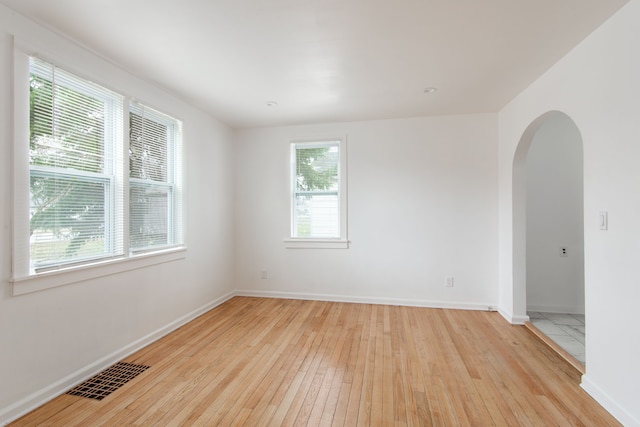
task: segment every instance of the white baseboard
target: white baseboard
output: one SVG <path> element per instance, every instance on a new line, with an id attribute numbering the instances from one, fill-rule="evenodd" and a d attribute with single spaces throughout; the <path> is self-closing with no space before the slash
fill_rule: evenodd
<path id="1" fill-rule="evenodd" d="M 76 385 L 81 383 L 133 353 L 156 341 L 194 319 L 235 296 L 235 292 L 231 292 L 191 312 L 155 331 L 88 365 L 44 388 L 28 396 L 8 407 L 0 409 L 0 425 L 4 426 L 67 391 Z"/>
<path id="2" fill-rule="evenodd" d="M 501 307 L 499 307 L 498 310 L 499 314 L 500 314 L 510 323 L 514 325 L 523 325 L 530 320 L 528 316 L 526 315 L 522 316 L 516 315 L 511 314 L 513 313 L 508 312 Z"/>
<path id="3" fill-rule="evenodd" d="M 527 311 L 530 312 L 560 313 L 567 314 L 584 314 L 584 307 L 570 306 L 561 306 L 539 305 L 527 305 Z"/>
<path id="4" fill-rule="evenodd" d="M 333 294 L 302 293 L 292 292 L 270 291 L 247 290 L 238 290 L 234 293 L 238 296 L 242 296 L 266 298 L 309 300 L 370 304 L 408 306 L 431 308 L 441 308 L 470 310 L 491 311 L 496 311 L 495 307 L 489 303 L 444 302 L 446 301 L 423 300 L 391 298 L 357 296 Z"/>
<path id="5" fill-rule="evenodd" d="M 627 427 L 640 427 L 640 420 L 635 417 L 622 407 L 596 384 L 590 380 L 586 374 L 582 376 L 581 387 L 622 424 Z"/>

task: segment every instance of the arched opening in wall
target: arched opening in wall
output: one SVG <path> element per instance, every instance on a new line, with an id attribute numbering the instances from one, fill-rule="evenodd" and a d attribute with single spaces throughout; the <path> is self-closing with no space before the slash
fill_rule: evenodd
<path id="1" fill-rule="evenodd" d="M 514 299 L 522 301 L 521 307 L 527 312 L 519 314 L 528 316 L 536 332 L 542 335 L 566 357 L 585 366 L 584 261 L 583 154 L 581 134 L 572 119 L 562 112 L 552 111 L 541 116 L 530 124 L 520 140 L 514 159 L 513 177 L 514 259 Z"/>

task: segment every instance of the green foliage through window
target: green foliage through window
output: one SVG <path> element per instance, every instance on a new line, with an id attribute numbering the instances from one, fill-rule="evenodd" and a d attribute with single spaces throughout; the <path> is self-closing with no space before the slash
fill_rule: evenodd
<path id="1" fill-rule="evenodd" d="M 18 50 L 15 56 L 16 103 L 15 180 L 13 271 L 16 278 L 27 278 L 44 272 L 89 265 L 98 261 L 117 260 L 147 253 L 180 250 L 184 243 L 182 201 L 182 123 L 172 117 L 128 99 L 124 96 Z M 28 64 L 28 74 L 21 73 Z"/>
<path id="2" fill-rule="evenodd" d="M 297 191 L 331 190 L 336 187 L 338 180 L 338 150 L 336 145 L 330 147 L 296 148 L 296 179 Z"/>
<path id="3" fill-rule="evenodd" d="M 110 186 L 110 178 L 104 174 L 107 167 L 105 155 L 105 101 L 70 84 L 73 79 L 48 64 L 33 60 L 31 68 L 29 99 L 29 143 L 31 212 L 30 216 L 31 260 L 36 265 L 40 265 L 102 254 L 105 250 L 105 202 Z"/>
<path id="4" fill-rule="evenodd" d="M 339 172 L 340 156 L 339 143 L 334 142 L 304 144 L 303 143 L 292 145 L 295 152 L 295 176 L 293 177 L 294 197 L 292 232 L 293 237 L 305 237 L 309 238 L 322 237 L 340 238 Z"/>

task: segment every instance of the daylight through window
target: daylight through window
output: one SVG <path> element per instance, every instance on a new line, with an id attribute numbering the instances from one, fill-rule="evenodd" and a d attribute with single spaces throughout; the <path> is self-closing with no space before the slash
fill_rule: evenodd
<path id="1" fill-rule="evenodd" d="M 133 252 L 177 244 L 179 231 L 176 227 L 177 223 L 174 219 L 176 210 L 175 159 L 175 147 L 179 128 L 177 122 L 173 119 L 143 106 L 131 105 L 130 112 L 129 163 L 130 245 Z"/>
<path id="2" fill-rule="evenodd" d="M 21 137 L 16 142 L 18 151 L 25 150 L 25 164 L 28 157 L 28 180 L 20 178 L 20 163 L 16 164 L 16 191 L 19 199 L 28 181 L 28 219 L 18 219 L 14 269 L 14 277 L 25 277 L 33 274 L 106 259 L 127 257 L 135 253 L 168 248 L 182 244 L 181 169 L 180 165 L 181 122 L 140 104 L 126 105 L 123 96 L 71 74 L 39 59 L 30 58 L 28 85 L 28 156 Z M 17 216 L 24 215 L 18 207 Z M 128 109 L 128 119 L 125 123 L 125 113 Z M 125 127 L 129 129 L 127 140 Z"/>
<path id="3" fill-rule="evenodd" d="M 328 238 L 337 239 L 342 237 L 341 204 L 341 141 L 327 141 L 325 142 L 314 142 L 292 143 L 292 238 Z"/>
<path id="4" fill-rule="evenodd" d="M 117 232 L 120 220 L 115 207 L 122 204 L 122 187 L 115 179 L 116 155 L 122 152 L 122 96 L 76 77 L 42 61 L 32 59 L 30 69 L 29 120 L 30 224 L 30 266 L 36 271 L 61 265 L 122 254 L 122 239 Z"/>

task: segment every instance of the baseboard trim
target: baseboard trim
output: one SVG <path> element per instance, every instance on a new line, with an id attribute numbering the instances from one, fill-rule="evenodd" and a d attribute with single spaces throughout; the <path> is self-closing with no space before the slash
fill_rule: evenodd
<path id="1" fill-rule="evenodd" d="M 584 314 L 585 311 L 583 306 L 583 308 L 572 306 L 547 306 L 527 305 L 527 311 L 530 312 L 558 313 L 567 314 Z"/>
<path id="2" fill-rule="evenodd" d="M 508 312 L 501 307 L 498 307 L 498 311 L 500 315 L 504 318 L 510 323 L 514 325 L 523 325 L 530 320 L 528 316 L 526 315 L 522 316 L 518 315 L 513 315 L 512 313 Z"/>
<path id="3" fill-rule="evenodd" d="M 629 427 L 640 427 L 640 420 L 636 418 L 621 406 L 605 392 L 585 374 L 582 376 L 581 387 L 601 405 L 606 410 L 618 420 L 623 425 Z"/>
<path id="4" fill-rule="evenodd" d="M 158 329 L 145 336 L 82 368 L 73 373 L 5 408 L 0 409 L 0 425 L 5 425 L 17 419 L 72 388 L 126 357 L 163 337 L 196 318 L 235 296 L 235 292 L 230 292 Z"/>
<path id="5" fill-rule="evenodd" d="M 311 300 L 337 302 L 356 303 L 385 305 L 408 306 L 430 308 L 439 308 L 486 311 L 496 311 L 493 305 L 489 303 L 444 302 L 446 301 L 424 300 L 390 298 L 329 294 L 305 293 L 274 291 L 242 290 L 238 290 L 234 293 L 239 296 L 266 298 L 293 299 L 302 300 Z"/>

